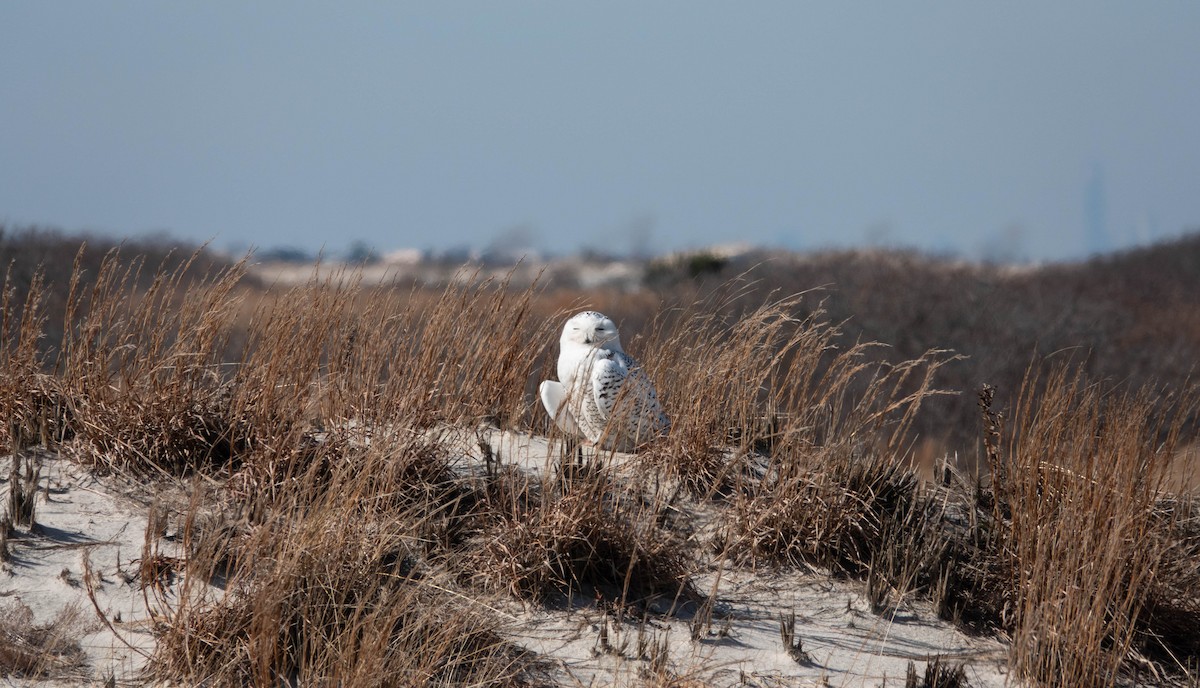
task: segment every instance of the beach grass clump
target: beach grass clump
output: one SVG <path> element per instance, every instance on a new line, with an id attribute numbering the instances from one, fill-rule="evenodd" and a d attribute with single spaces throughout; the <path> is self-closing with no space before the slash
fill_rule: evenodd
<path id="1" fill-rule="evenodd" d="M 572 598 L 604 600 L 618 605 L 633 604 L 663 613 L 700 598 L 689 575 L 693 567 L 690 549 L 679 535 L 663 525 L 665 506 L 645 500 L 630 490 L 619 487 L 604 471 L 577 479 L 566 490 L 555 484 L 543 484 L 533 497 L 520 500 L 511 511 L 494 511 L 494 519 L 467 543 L 466 569 L 472 582 L 489 590 L 505 591 L 518 598 L 532 601 L 561 603 Z"/>
<path id="2" fill-rule="evenodd" d="M 194 602 L 181 600 L 161 634 L 151 665 L 151 674 L 167 681 L 269 684 L 277 683 L 367 685 L 535 685 L 536 658 L 500 636 L 501 621 L 485 602 L 460 592 L 452 577 L 422 564 L 421 546 L 412 533 L 421 528 L 404 517 L 366 521 L 352 510 L 328 507 L 287 524 L 274 520 L 243 540 L 223 597 Z M 190 573 L 218 564 L 193 557 L 187 564 Z"/>
<path id="3" fill-rule="evenodd" d="M 188 549 L 181 592 L 163 606 L 172 610 L 151 662 L 151 675 L 170 681 L 378 685 L 540 685 L 537 657 L 506 641 L 500 633 L 504 619 L 482 595 L 462 588 L 447 565 L 447 553 L 463 520 L 472 517 L 469 488 L 447 469 L 447 450 L 438 437 L 405 434 L 392 438 L 375 436 L 372 443 L 338 447 L 332 456 L 308 462 L 309 472 L 292 477 L 286 488 L 238 497 L 258 502 L 247 509 L 234 501 L 225 502 L 226 512 L 191 519 L 182 537 Z"/>
<path id="4" fill-rule="evenodd" d="M 1006 579 L 1008 598 L 1001 617 L 1013 636 L 1011 665 L 1018 676 L 1037 685 L 1111 686 L 1137 655 L 1172 656 L 1177 672 L 1194 652 L 1200 625 L 1182 633 L 1171 625 L 1194 610 L 1200 582 L 1193 567 L 1178 567 L 1179 554 L 1196 545 L 1182 534 L 1190 514 L 1187 508 L 1164 509 L 1164 477 L 1195 417 L 1196 399 L 1188 394 L 1162 404 L 1151 390 L 1121 390 L 1088 381 L 1077 367 L 1062 365 L 1046 378 L 1031 373 L 1016 403 L 1006 415 L 991 412 L 987 440 L 992 494 L 991 539 L 988 548 Z M 1162 614 L 1164 605 L 1179 610 L 1174 614 Z"/>

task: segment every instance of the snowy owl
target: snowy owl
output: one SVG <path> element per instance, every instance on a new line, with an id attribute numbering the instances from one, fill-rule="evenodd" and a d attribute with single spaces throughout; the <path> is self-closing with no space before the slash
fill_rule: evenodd
<path id="1" fill-rule="evenodd" d="M 603 314 L 586 310 L 567 320 L 560 338 L 560 353 L 557 363 L 558 381 L 548 380 L 540 383 L 539 392 L 543 404 L 558 427 L 569 434 L 581 435 L 590 443 L 625 452 L 663 433 L 669 426 L 669 421 L 659 404 L 654 386 L 635 360 L 623 351 L 615 323 Z"/>

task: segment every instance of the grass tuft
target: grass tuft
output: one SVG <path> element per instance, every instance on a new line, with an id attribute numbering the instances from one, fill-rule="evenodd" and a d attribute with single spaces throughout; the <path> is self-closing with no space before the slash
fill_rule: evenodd
<path id="1" fill-rule="evenodd" d="M 641 503 L 635 495 L 619 493 L 602 472 L 567 491 L 557 493 L 547 486 L 537 492 L 540 496 L 509 505 L 513 510 L 498 512 L 495 521 L 468 544 L 475 554 L 468 557 L 471 578 L 486 589 L 506 591 L 519 598 L 537 601 L 578 597 L 653 606 L 661 612 L 676 608 L 681 602 L 693 602 L 700 597 L 687 573 L 691 568 L 687 548 L 678 535 L 661 525 L 661 506 Z"/>
<path id="2" fill-rule="evenodd" d="M 906 677 L 905 688 L 969 688 L 969 683 L 965 670 L 962 666 L 950 666 L 943 664 L 941 656 L 936 656 L 931 660 L 927 662 L 923 673 L 919 676 L 914 663 L 909 661 Z"/>
<path id="3" fill-rule="evenodd" d="M 84 664 L 84 654 L 77 640 L 86 630 L 86 620 L 79 606 L 66 606 L 52 619 L 44 624 L 35 622 L 32 610 L 26 605 L 15 599 L 0 603 L 0 617 L 6 620 L 0 624 L 0 678 L 61 679 L 78 676 Z"/>

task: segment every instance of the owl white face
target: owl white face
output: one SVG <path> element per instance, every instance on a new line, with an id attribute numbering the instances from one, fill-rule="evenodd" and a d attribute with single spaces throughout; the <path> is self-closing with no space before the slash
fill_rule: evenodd
<path id="1" fill-rule="evenodd" d="M 585 311 L 573 316 L 566 322 L 561 339 L 562 343 L 579 344 L 599 348 L 610 348 L 620 352 L 619 334 L 615 323 L 609 318 L 600 313 L 592 311 Z"/>

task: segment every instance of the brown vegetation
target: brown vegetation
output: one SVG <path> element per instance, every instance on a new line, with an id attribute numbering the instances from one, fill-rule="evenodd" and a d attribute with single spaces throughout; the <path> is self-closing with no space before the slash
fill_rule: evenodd
<path id="1" fill-rule="evenodd" d="M 182 576 L 179 594 L 162 600 L 151 678 L 191 683 L 406 685 L 541 685 L 552 680 L 542 661 L 501 634 L 507 599 L 534 605 L 598 604 L 621 615 L 702 614 L 721 590 L 699 591 L 692 577 L 702 566 L 801 567 L 864 580 L 872 604 L 880 613 L 917 594 L 967 629 L 1009 637 L 1013 673 L 1033 685 L 1108 685 L 1136 671 L 1162 682 L 1193 680 L 1200 653 L 1200 534 L 1191 495 L 1167 491 L 1165 480 L 1195 434 L 1196 400 L 1188 389 L 1100 382 L 1087 370 L 1108 355 L 1097 347 L 1086 363 L 1037 362 L 1007 405 L 984 393 L 979 476 L 944 465 L 932 484 L 920 481 L 910 464 L 914 433 L 930 428 L 923 412 L 942 396 L 959 358 L 934 344 L 892 341 L 904 355 L 895 361 L 867 339 L 849 339 L 832 300 L 796 289 L 764 296 L 761 285 L 736 280 L 714 290 L 688 281 L 657 295 L 607 293 L 588 303 L 617 315 L 674 421 L 670 434 L 625 464 L 594 452 L 582 465 L 573 445 L 553 434 L 530 389 L 553 366 L 555 332 L 580 299 L 568 292 L 476 281 L 430 290 L 329 279 L 280 292 L 246 285 L 244 264 L 212 264 L 203 252 L 150 269 L 116 251 L 91 267 L 81 251 L 65 283 L 32 271 L 19 297 L 14 270 L 5 293 L 0 390 L 3 441 L 36 472 L 36 447 L 61 451 L 96 470 L 141 476 L 201 476 L 183 513 L 181 559 L 157 553 L 158 533 L 148 533 L 141 582 L 152 592 L 166 574 Z M 529 472 L 493 453 L 481 427 L 549 433 L 562 458 L 555 471 Z M 962 672 L 934 662 L 908 685 L 963 685 Z M 7 489 L 20 505 L 30 481 L 15 474 Z M 484 461 L 464 462 L 464 440 L 473 440 Z M 60 332 L 50 331 L 52 303 L 62 303 Z M 39 666 L 52 666 L 61 648 L 45 646 Z M 1006 361 L 1033 356 L 1027 346 L 1002 352 Z M 804 657 L 798 637 L 784 630 L 784 643 Z M 664 671 L 645 685 L 672 685 Z"/>
<path id="2" fill-rule="evenodd" d="M 76 676 L 85 659 L 76 639 L 88 624 L 87 616 L 77 607 L 67 607 L 47 623 L 36 623 L 30 609 L 16 600 L 7 600 L 0 604 L 0 618 L 5 619 L 0 625 L 0 678 L 35 678 Z"/>

